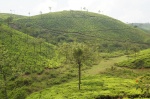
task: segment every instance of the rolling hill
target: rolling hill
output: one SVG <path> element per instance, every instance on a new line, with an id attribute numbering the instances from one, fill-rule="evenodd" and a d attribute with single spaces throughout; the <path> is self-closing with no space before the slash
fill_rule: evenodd
<path id="1" fill-rule="evenodd" d="M 122 22 L 107 16 L 99 14 L 89 12 L 81 11 L 63 11 L 61 12 L 55 12 L 44 14 L 39 15 L 21 19 L 19 19 L 16 21 L 14 21 L 15 26 L 18 30 L 33 36 L 35 37 L 39 37 L 43 38 L 48 42 L 55 44 L 61 43 L 64 42 L 74 42 L 72 41 L 82 42 L 99 47 L 99 50 L 104 51 L 109 51 L 122 50 L 126 49 L 126 45 L 128 42 L 128 48 L 132 48 L 134 46 L 142 48 L 146 48 L 149 47 L 149 44 L 145 44 L 150 40 L 150 35 L 139 29 L 130 26 Z"/>
<path id="2" fill-rule="evenodd" d="M 19 15 L 13 14 L 4 13 L 0 13 L 0 19 L 3 20 L 7 19 L 9 17 L 13 17 L 15 19 L 25 18 L 26 16 Z"/>
<path id="3" fill-rule="evenodd" d="M 83 99 L 92 98 L 96 99 L 107 98 L 120 98 L 124 97 L 135 98 L 139 97 L 143 95 L 146 89 L 142 92 L 136 89 L 137 83 L 134 79 L 140 76 L 141 78 L 141 73 L 137 74 L 132 71 L 123 69 L 115 69 L 118 67 L 114 67 L 114 63 L 122 60 L 126 60 L 127 56 L 119 57 L 116 54 L 119 50 L 126 51 L 138 51 L 142 49 L 150 47 L 150 34 L 146 33 L 139 29 L 125 24 L 117 20 L 104 15 L 89 12 L 81 11 L 64 11 L 60 12 L 52 12 L 50 13 L 27 17 L 21 16 L 15 17 L 11 22 L 6 25 L 4 20 L 0 25 L 0 97 L 5 98 L 5 90 L 7 90 L 9 99 L 34 99 L 41 98 L 48 99 L 53 98 L 51 99 L 59 98 L 57 99 L 76 98 Z M 69 62 L 65 61 L 68 57 L 73 60 L 69 55 L 74 55 L 73 51 L 78 51 L 73 49 L 76 48 L 78 44 L 85 49 L 84 54 L 89 57 L 93 55 L 90 61 L 86 63 L 91 65 L 88 68 L 84 63 L 81 69 L 83 74 L 81 86 L 80 92 L 77 87 L 78 69 L 72 61 Z M 142 54 L 133 54 L 131 64 L 134 60 L 136 55 L 136 59 L 141 60 L 147 64 L 144 66 L 149 66 L 149 60 L 144 60 L 150 57 L 144 53 L 150 52 L 148 50 Z M 11 15 L 5 14 L 1 16 L 1 20 L 7 19 Z M 115 61 L 113 59 L 109 62 L 109 57 L 110 55 L 117 57 Z M 92 75 L 88 74 L 94 72 L 97 69 L 104 71 L 100 73 L 98 71 Z M 91 60 L 96 60 L 96 58 L 98 62 L 93 64 Z M 113 52 L 117 51 L 114 53 L 101 53 L 104 52 Z M 99 64 L 100 60 L 104 61 L 104 63 Z M 7 79 L 3 79 L 4 73 Z M 93 53 L 96 53 L 96 57 L 95 59 Z M 89 51 L 93 52 L 92 54 L 87 52 Z M 88 59 L 84 55 L 83 58 Z M 98 49 L 100 53 L 97 52 L 97 48 Z M 93 69 L 90 68 L 93 66 Z M 81 54 L 83 54 L 81 50 Z M 123 56 L 122 52 L 120 52 Z M 145 84 L 147 85 L 147 81 Z M 146 97 L 150 97 L 149 95 Z"/>

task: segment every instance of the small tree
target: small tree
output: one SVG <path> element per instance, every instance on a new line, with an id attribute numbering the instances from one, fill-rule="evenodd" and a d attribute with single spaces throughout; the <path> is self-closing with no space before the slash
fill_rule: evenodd
<path id="1" fill-rule="evenodd" d="M 137 56 L 137 51 L 138 53 L 140 49 L 138 47 L 134 47 L 130 50 L 133 50 L 135 55 L 135 60 Z"/>
<path id="2" fill-rule="evenodd" d="M 83 10 L 86 10 L 86 7 L 83 7 Z"/>
<path id="3" fill-rule="evenodd" d="M 75 42 L 71 43 L 65 43 L 61 45 L 59 51 L 60 49 L 61 54 L 65 57 L 66 61 L 65 59 L 65 63 L 69 63 L 77 65 L 78 67 L 79 83 L 78 82 L 79 90 L 82 88 L 80 87 L 81 81 L 81 68 L 83 65 L 87 65 L 88 66 L 93 64 L 98 58 L 96 57 L 97 51 L 92 50 L 92 48 L 82 43 L 78 43 Z"/>
<path id="4" fill-rule="evenodd" d="M 79 81 L 78 86 L 79 84 L 79 89 L 80 91 L 81 78 L 81 68 L 83 57 L 83 49 L 82 49 L 79 47 L 75 49 L 74 50 L 73 54 L 75 61 L 78 65 L 79 71 L 78 69 L 79 77 Z"/>
<path id="5" fill-rule="evenodd" d="M 8 25 L 8 27 L 13 20 L 13 17 L 9 16 L 11 17 L 9 17 L 4 21 L 6 21 Z"/>
<path id="6" fill-rule="evenodd" d="M 52 8 L 53 7 L 49 7 L 50 13 Z"/>
<path id="7" fill-rule="evenodd" d="M 67 43 L 62 43 L 64 44 L 59 44 L 59 49 L 58 47 L 59 53 L 60 55 L 64 56 L 65 60 L 65 63 L 70 63 L 71 60 L 72 62 L 72 54 L 71 56 L 72 52 L 72 48 L 71 44 Z"/>
<path id="8" fill-rule="evenodd" d="M 40 46 L 40 54 L 42 50 L 42 44 L 45 40 L 42 38 L 37 38 L 37 41 Z"/>
<path id="9" fill-rule="evenodd" d="M 73 51 L 73 59 L 75 63 L 76 64 L 77 64 L 78 68 L 79 82 L 78 84 L 79 88 L 80 91 L 81 87 L 80 85 L 81 83 L 81 67 L 84 65 L 89 66 L 93 64 L 97 61 L 98 57 L 95 55 L 98 54 L 97 51 L 94 51 L 93 48 L 90 47 L 84 44 L 80 43 L 74 43 L 73 46 L 74 44 Z"/>

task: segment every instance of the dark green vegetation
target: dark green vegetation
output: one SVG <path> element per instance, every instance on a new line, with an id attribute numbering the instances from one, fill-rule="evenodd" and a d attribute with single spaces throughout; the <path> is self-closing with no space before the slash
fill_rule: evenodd
<path id="1" fill-rule="evenodd" d="M 61 12 L 57 12 L 26 17 L 10 14 L 0 14 L 0 84 L 0 98 L 5 99 L 36 99 L 40 98 L 49 99 L 89 99 L 101 99 L 108 98 L 106 99 L 117 98 L 138 98 L 140 97 L 149 98 L 149 81 L 150 51 L 149 49 L 142 51 L 140 50 L 150 48 L 150 34 L 146 33 L 140 29 L 129 26 L 117 20 L 104 15 L 81 11 L 65 11 Z M 114 63 L 121 67 L 115 67 Z M 125 66 L 130 67 L 127 70 Z M 124 62 L 120 61 L 127 60 Z"/>

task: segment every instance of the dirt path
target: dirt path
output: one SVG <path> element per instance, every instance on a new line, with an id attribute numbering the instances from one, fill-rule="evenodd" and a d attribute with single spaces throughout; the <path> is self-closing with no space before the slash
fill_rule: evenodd
<path id="1" fill-rule="evenodd" d="M 85 71 L 84 71 L 83 75 L 87 76 L 88 75 L 94 75 L 99 74 L 99 72 L 105 71 L 107 67 L 108 68 L 115 65 L 113 64 L 119 62 L 120 62 L 127 59 L 127 57 L 125 56 L 120 56 L 122 57 L 111 58 L 108 60 L 103 60 L 97 65 L 92 66 L 91 68 Z"/>

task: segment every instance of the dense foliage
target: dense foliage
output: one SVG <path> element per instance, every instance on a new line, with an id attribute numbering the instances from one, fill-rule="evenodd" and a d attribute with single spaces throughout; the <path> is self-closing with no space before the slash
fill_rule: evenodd
<path id="1" fill-rule="evenodd" d="M 96 76 L 91 76 L 85 77 L 82 79 L 82 83 L 81 86 L 82 86 L 80 91 L 78 91 L 77 86 L 78 81 L 72 81 L 68 83 L 63 84 L 56 86 L 54 86 L 50 88 L 45 89 L 39 92 L 33 94 L 26 98 L 29 99 L 35 99 L 39 98 L 50 99 L 109 99 L 126 98 L 128 99 L 142 97 L 142 93 L 140 89 L 136 89 L 137 83 L 135 79 L 131 79 L 125 78 L 116 77 L 108 75 L 98 75 Z M 129 75 L 132 73 L 128 71 L 123 71 L 128 73 L 125 73 Z M 150 95 L 147 95 L 147 97 L 150 97 Z M 133 72 L 132 74 L 134 74 Z M 122 70 L 121 71 L 122 73 Z"/>

